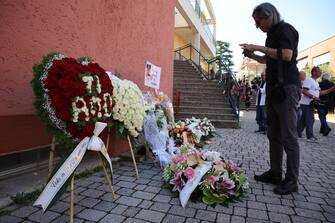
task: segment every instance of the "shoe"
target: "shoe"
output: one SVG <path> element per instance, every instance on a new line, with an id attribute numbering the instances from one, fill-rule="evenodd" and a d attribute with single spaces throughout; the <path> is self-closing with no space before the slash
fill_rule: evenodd
<path id="1" fill-rule="evenodd" d="M 323 132 L 323 136 L 326 136 L 330 133 L 331 129 L 330 127 L 328 130 L 324 130 Z"/>
<path id="2" fill-rule="evenodd" d="M 263 131 L 264 130 L 257 130 L 253 132 L 258 133 L 259 133 Z"/>
<path id="3" fill-rule="evenodd" d="M 310 137 L 312 138 L 308 138 L 307 141 L 307 142 L 316 143 L 318 142 L 318 139 L 314 137 Z"/>
<path id="4" fill-rule="evenodd" d="M 285 195 L 289 194 L 293 192 L 297 192 L 298 190 L 298 186 L 297 181 L 293 181 L 285 178 L 278 186 L 274 188 L 274 193 L 277 194 L 281 195 Z"/>
<path id="5" fill-rule="evenodd" d="M 254 178 L 257 182 L 258 181 L 266 183 L 269 183 L 277 185 L 278 184 L 282 181 L 282 177 L 277 175 L 275 175 L 269 171 L 267 171 L 260 175 L 255 175 Z"/>

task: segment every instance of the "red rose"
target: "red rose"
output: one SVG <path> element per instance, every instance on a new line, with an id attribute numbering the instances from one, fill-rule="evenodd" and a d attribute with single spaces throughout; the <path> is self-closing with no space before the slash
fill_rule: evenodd
<path id="1" fill-rule="evenodd" d="M 84 122 L 86 117 L 85 113 L 81 112 L 79 115 L 79 116 L 78 120 L 83 122 L 83 120 Z"/>
<path id="2" fill-rule="evenodd" d="M 76 102 L 76 107 L 78 108 L 82 108 L 84 105 L 85 104 L 81 101 L 77 101 L 79 102 Z"/>

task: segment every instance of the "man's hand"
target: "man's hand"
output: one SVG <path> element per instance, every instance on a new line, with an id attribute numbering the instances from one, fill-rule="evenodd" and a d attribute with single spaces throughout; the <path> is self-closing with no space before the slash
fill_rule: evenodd
<path id="1" fill-rule="evenodd" d="M 253 54 L 253 51 L 248 50 L 244 49 L 243 51 L 243 55 L 246 57 L 251 58 Z"/>
<path id="2" fill-rule="evenodd" d="M 243 43 L 244 44 L 240 44 L 240 45 L 243 50 L 247 50 L 252 52 L 257 51 L 257 46 L 256 45 Z"/>

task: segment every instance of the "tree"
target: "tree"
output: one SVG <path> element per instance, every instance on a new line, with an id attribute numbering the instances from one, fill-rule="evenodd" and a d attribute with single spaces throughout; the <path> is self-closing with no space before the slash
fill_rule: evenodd
<path id="1" fill-rule="evenodd" d="M 230 47 L 230 43 L 218 40 L 217 42 L 216 40 L 216 54 L 219 58 L 220 57 L 219 65 L 220 67 L 220 63 L 224 65 L 224 70 L 228 71 L 232 71 L 232 66 L 234 66 L 234 64 L 232 61 L 233 56 L 232 54 L 233 52 L 229 49 Z"/>

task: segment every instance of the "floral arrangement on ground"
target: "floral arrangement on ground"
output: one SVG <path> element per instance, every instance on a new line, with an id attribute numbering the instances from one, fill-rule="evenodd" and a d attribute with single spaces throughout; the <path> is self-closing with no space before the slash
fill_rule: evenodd
<path id="1" fill-rule="evenodd" d="M 112 95 L 113 89 L 111 81 L 103 68 L 102 68 L 90 58 L 81 58 L 77 60 L 73 58 L 67 57 L 60 53 L 51 53 L 44 57 L 40 64 L 35 64 L 33 68 L 34 73 L 34 77 L 31 83 L 36 97 L 34 104 L 38 115 L 55 137 L 58 143 L 67 148 L 73 148 L 82 139 L 87 136 L 92 136 L 95 124 L 98 121 L 108 122 L 112 113 L 113 104 L 112 99 Z"/>
<path id="2" fill-rule="evenodd" d="M 179 146 L 185 143 L 190 143 L 194 144 L 199 147 L 201 147 L 205 144 L 207 144 L 209 139 L 210 140 L 213 136 L 214 137 L 215 132 L 215 128 L 212 124 L 210 120 L 208 118 L 198 119 L 197 119 L 193 117 L 190 119 L 185 119 L 185 121 L 178 121 L 175 125 L 170 128 L 169 129 L 169 133 L 170 135 L 175 141 L 176 146 Z"/>
<path id="3" fill-rule="evenodd" d="M 205 204 L 214 206 L 218 204 L 226 205 L 230 202 L 241 199 L 240 198 L 245 194 L 248 187 L 247 177 L 243 173 L 240 168 L 234 162 L 223 160 L 219 153 L 214 151 L 201 151 L 194 148 L 194 145 L 190 144 L 187 144 L 180 146 L 175 155 L 172 159 L 169 165 L 165 167 L 163 175 L 164 180 L 173 191 L 179 193 L 182 203 L 182 193 L 191 190 L 191 199 L 204 202 Z M 197 183 L 196 187 L 191 188 L 195 181 Z M 200 178 L 197 181 L 196 178 Z M 203 171 L 201 172 L 201 167 Z"/>

